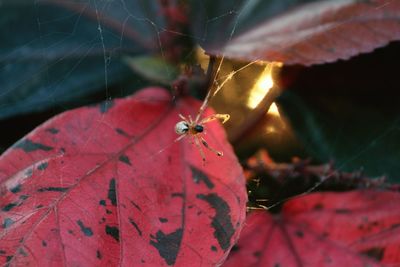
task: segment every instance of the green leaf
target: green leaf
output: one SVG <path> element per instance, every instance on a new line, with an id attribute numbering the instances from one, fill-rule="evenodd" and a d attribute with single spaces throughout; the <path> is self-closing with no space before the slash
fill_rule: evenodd
<path id="1" fill-rule="evenodd" d="M 334 161 L 336 166 L 341 170 L 352 171 L 361 169 L 365 171 L 367 175 L 372 176 L 388 175 L 391 181 L 399 181 L 400 167 L 397 160 L 400 158 L 400 120 L 397 116 L 383 114 L 369 107 L 351 107 L 347 104 L 348 109 L 344 112 L 340 114 L 335 114 L 321 111 L 311 104 L 306 104 L 300 96 L 287 92 L 281 97 L 279 102 L 289 120 L 309 153 L 322 162 Z M 331 101 L 332 106 L 340 103 Z"/>
<path id="2" fill-rule="evenodd" d="M 119 95 L 119 91 L 112 91 L 115 85 L 132 80 L 133 75 L 131 71 L 122 61 L 122 57 L 126 55 L 135 55 L 159 51 L 157 44 L 158 33 L 154 26 L 164 27 L 163 20 L 157 17 L 159 10 L 158 4 L 153 2 L 143 3 L 136 1 L 129 1 L 124 5 L 119 2 L 99 1 L 90 2 L 66 1 L 13 1 L 7 0 L 2 2 L 0 13 L 0 77 L 1 84 L 0 101 L 0 119 L 22 114 L 47 110 L 54 107 L 69 107 L 88 103 L 84 99 L 94 94 L 103 95 L 103 99 Z"/>
<path id="3" fill-rule="evenodd" d="M 140 56 L 136 57 L 125 57 L 124 60 L 126 64 L 127 64 L 137 73 L 153 82 L 157 82 L 164 85 L 169 85 L 179 76 L 179 71 L 177 67 L 169 63 L 160 57 L 150 56 Z"/>
<path id="4" fill-rule="evenodd" d="M 378 50 L 374 53 L 356 57 L 350 61 L 307 68 L 288 68 L 283 71 L 284 80 L 292 80 L 292 84 L 287 89 L 280 98 L 278 104 L 306 149 L 311 154 L 313 158 L 322 162 L 333 160 L 338 170 L 353 171 L 362 169 L 369 176 L 375 177 L 385 175 L 393 182 L 400 180 L 400 115 L 400 107 L 398 99 L 397 57 L 399 44 Z"/>

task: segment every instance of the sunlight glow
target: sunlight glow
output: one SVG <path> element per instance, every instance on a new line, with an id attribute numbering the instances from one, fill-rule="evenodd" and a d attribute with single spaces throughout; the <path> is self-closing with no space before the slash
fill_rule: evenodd
<path id="1" fill-rule="evenodd" d="M 270 64 L 268 64 L 265 68 L 261 75 L 251 90 L 250 93 L 247 103 L 247 106 L 252 109 L 256 108 L 257 106 L 273 86 L 273 81 L 272 77 L 271 70 L 272 69 Z"/>
<path id="2" fill-rule="evenodd" d="M 280 115 L 277 105 L 276 106 L 275 102 L 273 102 L 268 110 L 267 114 L 268 114 L 276 116 L 280 116 Z"/>
<path id="3" fill-rule="evenodd" d="M 268 125 L 266 128 L 266 133 L 276 133 L 277 131 L 277 129 L 272 125 Z"/>
<path id="4" fill-rule="evenodd" d="M 279 62 L 268 62 L 265 67 L 258 79 L 251 90 L 246 104 L 249 108 L 253 109 L 257 107 L 257 106 L 263 99 L 274 85 L 273 76 L 272 78 L 272 73 L 275 67 L 281 67 L 283 63 Z M 280 114 L 277 111 L 276 105 L 272 104 L 270 109 L 272 114 Z"/>

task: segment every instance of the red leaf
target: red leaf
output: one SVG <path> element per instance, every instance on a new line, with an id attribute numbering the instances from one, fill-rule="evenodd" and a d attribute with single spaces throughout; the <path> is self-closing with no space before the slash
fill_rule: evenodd
<path id="1" fill-rule="evenodd" d="M 385 45 L 391 41 L 400 39 L 400 1 L 389 1 L 385 0 L 365 1 L 352 0 L 350 1 L 322 1 L 305 5 L 265 22 L 252 30 L 246 32 L 229 42 L 225 48 L 220 51 L 209 51 L 215 54 L 222 53 L 228 57 L 249 60 L 257 60 L 280 61 L 286 64 L 297 64 L 308 65 L 332 62 L 341 59 L 347 59 L 358 54 L 368 52 Z"/>
<path id="2" fill-rule="evenodd" d="M 382 192 L 368 190 L 343 193 L 316 193 L 294 199 L 285 204 L 281 215 L 274 216 L 266 212 L 255 212 L 249 215 L 235 251 L 231 253 L 223 267 L 238 266 L 379 266 L 378 262 L 392 266 L 400 266 L 400 193 Z"/>
<path id="3" fill-rule="evenodd" d="M 78 266 L 163 266 L 167 265 L 186 266 L 212 266 L 223 261 L 236 239 L 244 221 L 247 196 L 242 171 L 220 125 L 214 122 L 206 124 L 206 138 L 210 145 L 224 151 L 224 157 L 219 157 L 205 150 L 207 161 L 204 167 L 197 148 L 185 139 L 175 143 L 174 125 L 179 120 L 178 113 L 195 115 L 201 103 L 191 98 L 180 100 L 173 105 L 169 94 L 161 88 L 148 88 L 131 97 L 105 103 L 95 107 L 86 107 L 63 113 L 39 127 L 7 151 L 0 159 L 0 210 L 0 262 L 21 265 L 56 266 L 61 265 Z"/>

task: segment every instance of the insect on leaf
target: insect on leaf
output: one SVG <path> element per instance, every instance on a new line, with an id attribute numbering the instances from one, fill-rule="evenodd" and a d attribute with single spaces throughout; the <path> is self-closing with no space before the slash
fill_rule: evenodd
<path id="1" fill-rule="evenodd" d="M 178 113 L 195 115 L 201 103 L 191 98 L 184 98 L 173 103 L 167 91 L 160 88 L 148 88 L 130 97 L 66 112 L 41 125 L 4 153 L 0 159 L 0 223 L 0 263 L 15 265 L 35 264 L 41 266 L 57 265 L 76 266 L 97 266 L 101 264 L 110 266 L 214 266 L 224 260 L 235 242 L 244 220 L 247 196 L 241 168 L 221 126 L 216 122 L 207 124 L 206 135 L 208 142 L 224 151 L 224 157 L 218 157 L 206 150 L 207 161 L 204 166 L 197 148 L 186 139 L 176 142 L 175 123 L 179 120 Z M 206 115 L 210 115 L 212 110 L 207 110 Z"/>

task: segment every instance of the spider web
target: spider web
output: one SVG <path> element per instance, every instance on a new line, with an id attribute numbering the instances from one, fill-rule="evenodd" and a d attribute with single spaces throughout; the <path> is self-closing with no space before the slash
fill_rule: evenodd
<path id="1" fill-rule="evenodd" d="M 219 33 L 211 33 L 210 29 L 216 24 L 226 21 L 233 21 L 231 28 L 228 32 L 226 42 L 228 42 L 245 29 L 249 27 L 249 22 L 244 19 L 254 9 L 256 1 L 249 1 L 243 4 L 239 1 L 236 5 L 226 7 L 220 12 L 204 19 L 202 34 L 198 35 L 168 30 L 158 12 L 159 5 L 144 1 L 129 2 L 125 0 L 111 1 L 91 0 L 87 1 L 69 1 L 61 2 L 64 8 L 71 11 L 67 14 L 63 14 L 56 19 L 48 20 L 42 17 L 39 10 L 41 1 L 34 1 L 37 13 L 33 21 L 37 31 L 37 38 L 28 42 L 22 42 L 18 48 L 28 46 L 30 42 L 38 42 L 40 52 L 34 55 L 45 63 L 37 70 L 31 72 L 31 76 L 0 92 L 0 96 L 13 94 L 18 88 L 40 76 L 44 76 L 44 83 L 53 89 L 49 91 L 44 90 L 43 94 L 47 102 L 64 107 L 63 101 L 59 102 L 59 98 L 72 99 L 80 93 L 72 92 L 59 94 L 60 88 L 74 77 L 76 70 L 81 70 L 82 65 L 87 58 L 96 55 L 101 55 L 102 61 L 103 78 L 101 84 L 103 89 L 102 98 L 106 100 L 116 96 L 110 92 L 115 82 L 114 77 L 120 68 L 113 69 L 114 63 L 120 59 L 122 53 L 142 53 L 149 40 L 156 39 L 156 46 L 152 48 L 166 59 L 164 46 L 162 40 L 162 33 L 167 32 L 186 37 L 203 43 Z M 65 56 L 60 56 L 48 52 L 49 48 L 62 46 L 78 35 L 80 23 L 85 17 L 91 17 L 95 22 L 88 31 L 94 34 L 84 42 L 76 44 L 76 49 L 67 52 Z M 397 121 L 376 135 L 369 144 L 350 157 L 339 166 L 339 170 L 365 153 L 380 139 L 398 130 Z M 217 89 L 211 97 L 220 91 L 225 89 L 224 85 L 242 70 L 260 61 L 254 60 L 243 67 L 233 71 L 225 76 L 217 78 L 214 82 Z M 74 56 L 79 59 L 65 69 L 56 81 L 52 80 L 54 73 L 50 70 L 56 65 L 68 60 L 68 56 Z M 62 20 L 72 20 L 70 28 L 64 29 L 58 29 L 55 25 Z M 47 41 L 50 37 L 59 34 L 64 35 L 54 43 Z M 278 12 L 287 6 L 288 1 L 281 1 L 281 6 L 278 6 L 274 12 Z M 318 188 L 325 181 L 321 181 L 302 194 L 308 193 Z M 224 54 L 217 67 L 217 74 L 221 71 L 225 59 Z M 17 55 L 12 51 L 5 55 L 11 62 Z M 132 93 L 125 89 L 120 89 L 120 96 Z M 137 42 L 139 40 L 143 41 L 140 45 L 134 46 L 131 41 Z M 206 4 L 202 4 L 204 10 L 208 8 Z M 114 28 L 118 31 L 112 31 L 108 27 Z M 99 85 L 93 87 L 93 93 Z M 162 153 L 163 148 L 158 152 L 153 153 Z M 120 8 L 113 8 L 114 4 Z M 49 26 L 54 28 L 49 31 Z M 170 72 L 167 65 L 166 70 Z M 64 109 L 69 109 L 66 105 Z"/>

